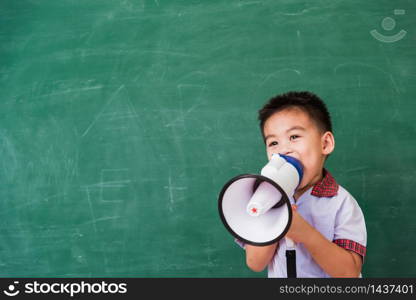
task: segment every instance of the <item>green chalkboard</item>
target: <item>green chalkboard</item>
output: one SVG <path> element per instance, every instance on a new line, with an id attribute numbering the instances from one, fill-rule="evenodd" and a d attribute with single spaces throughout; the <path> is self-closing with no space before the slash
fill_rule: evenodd
<path id="1" fill-rule="evenodd" d="M 326 100 L 333 118 L 337 148 L 328 161 L 328 167 L 339 182 L 355 196 L 364 211 L 368 233 L 368 253 L 362 275 L 369 277 L 403 277 L 416 275 L 414 248 L 416 202 L 412 190 L 416 183 L 416 110 L 415 1 L 397 1 L 283 0 L 211 0 L 122 0 L 46 1 L 6 0 L 0 3 L 0 276 L 83 277 L 265 277 L 265 273 L 252 273 L 245 265 L 244 254 L 221 223 L 217 210 L 217 198 L 222 185 L 234 175 L 258 171 L 267 161 L 256 118 L 257 110 L 273 95 L 290 90 L 311 90 Z M 372 35 L 374 29 L 385 39 Z"/>

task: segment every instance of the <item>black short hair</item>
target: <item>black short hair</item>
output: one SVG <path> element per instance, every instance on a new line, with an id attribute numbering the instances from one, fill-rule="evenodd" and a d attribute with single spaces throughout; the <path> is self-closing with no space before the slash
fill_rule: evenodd
<path id="1" fill-rule="evenodd" d="M 264 133 L 264 126 L 266 121 L 275 113 L 290 108 L 298 108 L 306 112 L 315 123 L 320 131 L 324 132 L 328 131 L 332 132 L 332 124 L 330 115 L 324 101 L 316 95 L 307 91 L 291 91 L 286 93 L 278 95 L 270 99 L 258 112 L 258 118 L 260 122 L 260 128 L 262 133 L 263 139 L 265 138 Z"/>

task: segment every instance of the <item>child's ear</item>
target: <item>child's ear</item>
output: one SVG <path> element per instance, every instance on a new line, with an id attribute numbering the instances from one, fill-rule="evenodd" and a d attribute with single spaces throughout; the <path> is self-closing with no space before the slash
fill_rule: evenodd
<path id="1" fill-rule="evenodd" d="M 321 139 L 322 145 L 322 151 L 324 155 L 329 155 L 334 150 L 335 146 L 335 140 L 333 135 L 332 132 L 328 131 L 324 133 Z"/>

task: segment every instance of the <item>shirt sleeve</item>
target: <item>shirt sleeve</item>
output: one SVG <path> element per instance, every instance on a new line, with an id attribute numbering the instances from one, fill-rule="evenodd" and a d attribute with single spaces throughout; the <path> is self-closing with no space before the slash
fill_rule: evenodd
<path id="1" fill-rule="evenodd" d="M 343 248 L 354 252 L 360 255 L 364 259 L 366 254 L 367 236 L 366 227 L 363 213 L 356 200 L 352 196 L 348 194 L 342 204 L 336 216 L 334 232 L 334 243 Z"/>

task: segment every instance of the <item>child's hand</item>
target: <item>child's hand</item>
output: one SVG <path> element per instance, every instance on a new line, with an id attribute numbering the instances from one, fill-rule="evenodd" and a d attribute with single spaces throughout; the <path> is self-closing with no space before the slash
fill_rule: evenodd
<path id="1" fill-rule="evenodd" d="M 292 222 L 288 232 L 286 236 L 294 241 L 294 242 L 299 243 L 303 243 L 305 239 L 309 236 L 310 232 L 315 229 L 297 212 L 297 207 L 296 205 L 292 205 Z"/>

